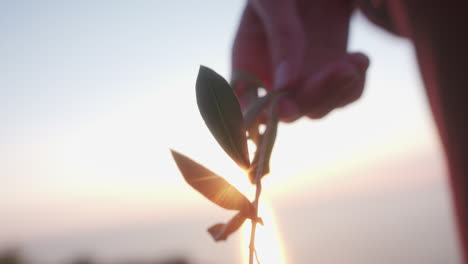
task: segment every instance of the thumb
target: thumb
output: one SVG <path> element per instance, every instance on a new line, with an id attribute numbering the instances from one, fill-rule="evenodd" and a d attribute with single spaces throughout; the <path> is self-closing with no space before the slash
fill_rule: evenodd
<path id="1" fill-rule="evenodd" d="M 283 89 L 289 87 L 298 81 L 300 74 L 304 56 L 305 56 L 305 46 L 306 39 L 303 27 L 297 10 L 296 1 L 284 0 L 251 0 L 251 3 L 258 14 L 262 22 L 266 32 L 268 42 L 268 46 L 272 62 L 273 86 L 274 89 Z"/>

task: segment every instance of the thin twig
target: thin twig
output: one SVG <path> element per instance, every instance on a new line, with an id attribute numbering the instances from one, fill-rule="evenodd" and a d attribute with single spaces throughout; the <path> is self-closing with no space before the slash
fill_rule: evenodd
<path id="1" fill-rule="evenodd" d="M 258 209 L 259 199 L 261 192 L 262 187 L 261 184 L 261 174 L 263 171 L 263 166 L 260 162 L 257 172 L 256 179 L 256 192 L 255 199 L 253 203 L 256 211 L 256 215 L 258 215 Z M 253 264 L 253 257 L 255 251 L 256 253 L 254 242 L 255 244 L 255 237 L 257 220 L 252 220 L 252 224 L 250 241 L 249 250 L 249 264 Z M 260 161 L 262 161 L 264 155 L 263 154 L 262 156 L 263 152 L 260 157 Z M 257 257 L 257 261 L 258 263 L 258 259 Z M 262 146 L 264 145 L 263 143 Z"/>
<path id="2" fill-rule="evenodd" d="M 267 126 L 264 136 L 264 140 L 261 141 L 261 145 L 259 150 L 260 152 L 259 160 L 258 164 L 258 168 L 256 172 L 255 182 L 256 188 L 256 193 L 255 198 L 253 202 L 256 212 L 256 216 L 258 217 L 258 208 L 260 195 L 262 190 L 261 179 L 264 174 L 264 163 L 267 150 L 268 146 L 268 135 L 265 135 L 271 131 L 271 127 L 267 127 L 272 125 L 267 119 Z M 257 221 L 252 219 L 252 224 L 250 241 L 249 250 L 249 264 L 253 264 L 253 258 L 254 252 L 258 264 L 260 264 L 255 248 L 255 237 L 256 227 Z M 266 117 L 269 119 L 273 118 L 274 113 L 275 114 L 277 102 L 281 96 L 277 95 L 279 96 L 275 97 L 271 103 L 268 116 Z"/>
<path id="3" fill-rule="evenodd" d="M 256 249 L 254 249 L 255 256 L 257 263 L 258 264 L 260 264 L 258 256 Z"/>

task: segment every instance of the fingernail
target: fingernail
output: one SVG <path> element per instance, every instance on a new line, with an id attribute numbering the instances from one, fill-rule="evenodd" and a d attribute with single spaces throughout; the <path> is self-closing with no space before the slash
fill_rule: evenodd
<path id="1" fill-rule="evenodd" d="M 278 90 L 281 89 L 285 88 L 289 83 L 290 79 L 290 73 L 289 64 L 287 61 L 283 61 L 277 66 L 275 70 L 274 83 L 274 89 Z"/>

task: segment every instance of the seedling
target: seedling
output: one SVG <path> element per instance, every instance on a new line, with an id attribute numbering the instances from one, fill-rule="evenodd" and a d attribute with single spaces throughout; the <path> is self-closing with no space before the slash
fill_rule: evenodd
<path id="1" fill-rule="evenodd" d="M 259 200 L 262 188 L 261 180 L 270 170 L 269 163 L 277 132 L 278 122 L 277 102 L 286 93 L 272 92 L 262 97 L 258 97 L 258 91 L 263 85 L 253 76 L 247 73 L 234 73 L 232 81 L 233 88 L 239 85 L 245 85 L 248 106 L 242 115 L 239 102 L 232 87 L 225 79 L 209 68 L 201 66 L 198 75 L 196 83 L 196 95 L 198 107 L 201 115 L 210 131 L 219 144 L 233 161 L 246 172 L 251 183 L 255 185 L 256 189 L 255 197 L 252 202 L 225 179 L 184 155 L 171 149 L 174 160 L 187 183 L 212 202 L 223 208 L 238 211 L 228 222 L 215 224 L 207 229 L 215 241 L 223 241 L 242 226 L 246 219 L 250 219 L 252 224 L 249 251 L 249 263 L 253 264 L 254 254 L 259 264 L 255 248 L 255 232 L 257 223 L 263 225 L 263 221 L 258 215 Z M 250 160 L 247 140 L 251 140 L 256 147 L 255 153 Z M 265 131 L 260 131 L 260 125 L 266 125 Z"/>

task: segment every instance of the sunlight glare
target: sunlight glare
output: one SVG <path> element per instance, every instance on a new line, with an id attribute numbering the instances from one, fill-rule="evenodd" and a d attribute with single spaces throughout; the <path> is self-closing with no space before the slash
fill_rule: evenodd
<path id="1" fill-rule="evenodd" d="M 275 220 L 272 208 L 267 202 L 260 200 L 259 211 L 259 216 L 263 219 L 265 226 L 257 225 L 256 234 L 255 245 L 260 263 L 277 264 L 285 264 L 286 262 L 283 250 L 284 250 Z M 245 264 L 248 264 L 250 236 L 251 225 L 249 221 L 244 224 L 243 231 L 243 237 L 241 243 L 242 256 Z M 253 263 L 256 263 L 255 259 Z"/>

